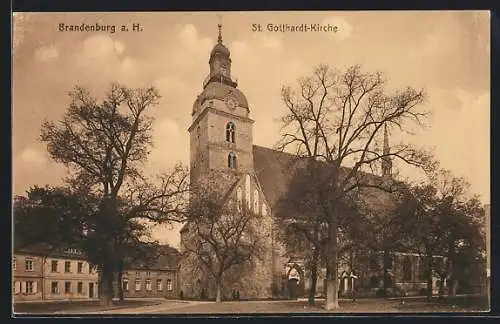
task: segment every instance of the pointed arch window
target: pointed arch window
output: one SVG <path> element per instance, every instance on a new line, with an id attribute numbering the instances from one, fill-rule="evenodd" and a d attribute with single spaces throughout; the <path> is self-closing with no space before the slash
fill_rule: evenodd
<path id="1" fill-rule="evenodd" d="M 228 122 L 226 126 L 226 141 L 231 143 L 235 143 L 235 124 L 232 122 Z"/>
<path id="2" fill-rule="evenodd" d="M 246 174 L 245 181 L 245 196 L 246 204 L 248 209 L 251 210 L 251 182 L 250 175 L 248 174 Z"/>
<path id="3" fill-rule="evenodd" d="M 236 169 L 237 165 L 237 158 L 234 152 L 230 152 L 227 159 L 228 161 L 228 167 L 231 169 Z"/>
<path id="4" fill-rule="evenodd" d="M 262 216 L 267 216 L 267 208 L 265 204 L 263 202 L 262 207 Z"/>
<path id="5" fill-rule="evenodd" d="M 240 212 L 241 210 L 242 203 L 243 197 L 243 193 L 241 187 L 238 187 L 237 190 L 237 207 Z"/>
<path id="6" fill-rule="evenodd" d="M 257 215 L 259 212 L 259 196 L 257 188 L 256 190 L 255 188 L 253 198 L 254 211 Z"/>

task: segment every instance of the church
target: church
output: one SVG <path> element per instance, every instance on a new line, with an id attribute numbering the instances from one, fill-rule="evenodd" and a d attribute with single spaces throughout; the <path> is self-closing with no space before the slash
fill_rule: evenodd
<path id="1" fill-rule="evenodd" d="M 306 297 L 310 286 L 310 275 L 303 259 L 299 256 L 290 257 L 279 240 L 276 226 L 273 220 L 273 210 L 281 196 L 286 192 L 287 184 L 291 177 L 289 168 L 290 162 L 294 159 L 292 155 L 253 144 L 253 121 L 251 117 L 251 107 L 245 95 L 238 87 L 237 81 L 232 78 L 230 51 L 223 43 L 220 26 L 218 40 L 209 55 L 209 73 L 204 82 L 202 91 L 195 100 L 192 109 L 192 123 L 188 130 L 190 138 L 190 181 L 194 184 L 204 177 L 215 174 L 222 183 L 227 197 L 247 204 L 257 214 L 262 217 L 261 232 L 268 248 L 255 264 L 239 278 L 224 287 L 223 295 L 227 300 L 236 289 L 241 299 L 266 298 L 289 298 Z M 407 291 L 417 292 L 426 286 L 421 259 L 417 254 L 407 253 L 397 253 L 392 256 L 391 285 L 404 284 Z M 365 266 L 363 272 L 354 273 L 347 264 L 339 264 L 339 295 L 347 295 L 355 287 L 363 286 L 373 293 L 382 286 L 381 265 L 382 257 L 379 253 L 377 260 L 372 260 Z M 216 292 L 212 281 L 205 272 L 191 270 L 189 262 L 181 262 L 180 275 L 180 288 L 185 298 L 214 298 Z M 183 252 L 183 243 L 194 235 L 187 222 L 181 230 L 181 252 Z M 324 279 L 326 272 L 324 268 L 319 271 L 317 295 L 324 296 Z"/>

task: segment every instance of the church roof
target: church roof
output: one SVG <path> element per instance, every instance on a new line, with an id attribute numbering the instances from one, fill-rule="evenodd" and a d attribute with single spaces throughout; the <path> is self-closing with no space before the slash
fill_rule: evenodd
<path id="1" fill-rule="evenodd" d="M 159 247 L 158 255 L 156 259 L 152 260 L 152 262 L 138 261 L 135 262 L 128 267 L 128 269 L 141 270 L 174 270 L 178 269 L 180 258 L 180 252 L 176 249 L 168 245 L 163 245 Z"/>
<path id="2" fill-rule="evenodd" d="M 218 39 L 217 43 L 214 47 L 211 52 L 211 58 L 215 55 L 219 53 L 225 55 L 223 56 L 229 57 L 230 53 L 229 49 L 227 47 L 223 45 L 222 34 L 222 24 L 219 23 L 218 26 Z"/>
<path id="3" fill-rule="evenodd" d="M 259 146 L 253 145 L 253 151 L 254 167 L 258 179 L 262 187 L 265 196 L 272 209 L 276 207 L 281 197 L 286 194 L 288 186 L 292 180 L 294 175 L 298 168 L 304 167 L 306 161 L 291 154 Z M 392 207 L 395 201 L 395 197 L 391 194 L 376 188 L 362 188 L 364 200 L 370 207 L 374 211 L 382 211 Z M 372 174 L 362 173 L 362 176 L 368 177 L 375 180 L 381 177 Z M 350 168 L 343 168 L 344 172 L 350 171 Z"/>
<path id="4" fill-rule="evenodd" d="M 259 146 L 253 145 L 253 151 L 254 169 L 267 201 L 274 208 L 277 204 L 279 199 L 286 193 L 289 182 L 292 180 L 294 171 L 300 164 L 304 165 L 304 160 L 300 160 L 296 156 L 286 153 Z"/>

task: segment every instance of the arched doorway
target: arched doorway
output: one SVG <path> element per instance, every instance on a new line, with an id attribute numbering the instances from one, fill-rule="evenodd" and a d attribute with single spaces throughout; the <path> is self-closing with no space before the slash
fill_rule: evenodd
<path id="1" fill-rule="evenodd" d="M 294 299 L 298 298 L 299 296 L 299 280 L 295 278 L 291 278 L 289 279 L 288 280 L 288 286 L 289 298 Z"/>
<path id="2" fill-rule="evenodd" d="M 291 265 L 287 267 L 287 276 L 286 274 L 287 282 L 287 294 L 288 298 L 295 299 L 304 295 L 305 286 L 304 273 L 301 267 L 296 264 Z"/>
<path id="3" fill-rule="evenodd" d="M 412 264 L 410 258 L 407 256 L 405 256 L 403 260 L 402 269 L 403 267 L 403 281 L 406 282 L 410 282 L 412 279 Z"/>

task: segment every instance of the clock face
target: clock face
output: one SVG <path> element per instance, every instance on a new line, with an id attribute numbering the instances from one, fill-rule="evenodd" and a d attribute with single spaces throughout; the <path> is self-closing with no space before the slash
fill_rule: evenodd
<path id="1" fill-rule="evenodd" d="M 232 98 L 233 97 L 229 97 L 226 99 L 226 103 L 228 107 L 230 110 L 234 110 L 236 108 L 237 104 L 237 103 L 236 99 Z"/>

